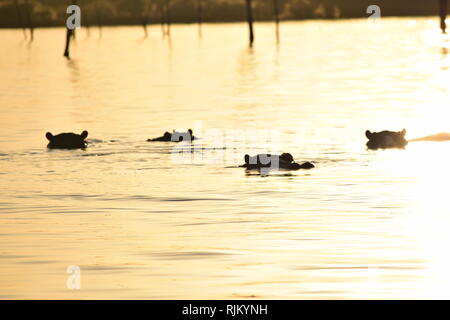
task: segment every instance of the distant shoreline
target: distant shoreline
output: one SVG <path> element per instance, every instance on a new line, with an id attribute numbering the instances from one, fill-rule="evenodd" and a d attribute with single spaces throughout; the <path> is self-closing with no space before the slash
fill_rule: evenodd
<path id="1" fill-rule="evenodd" d="M 171 24 L 204 22 L 213 23 L 244 22 L 247 18 L 247 8 L 244 0 L 225 0 L 217 1 L 195 0 L 174 1 L 158 0 L 124 1 L 119 0 L 76 0 L 81 12 L 82 26 L 112 26 L 153 25 L 167 23 Z M 383 17 L 402 17 L 439 16 L 440 6 L 438 0 L 425 1 L 421 0 L 314 0 L 279 0 L 273 1 L 252 0 L 251 4 L 253 20 L 259 22 L 274 21 L 276 14 L 281 21 L 297 21 L 322 19 L 324 20 L 366 18 L 375 15 Z M 70 2 L 35 0 L 19 1 L 4 2 L 0 7 L 0 28 L 35 28 L 64 26 L 68 17 L 67 9 Z M 274 11 L 274 4 L 278 6 Z"/>
<path id="2" fill-rule="evenodd" d="M 303 21 L 337 21 L 344 20 L 365 19 L 369 16 L 355 16 L 353 17 L 329 18 L 318 18 L 290 19 L 280 20 L 280 23 Z M 137 26 L 142 27 L 142 24 L 129 21 L 121 23 L 106 22 L 101 25 L 95 24 L 91 24 L 85 25 L 82 20 L 82 24 L 81 28 L 115 27 L 128 26 Z M 386 15 L 381 18 L 432 18 L 439 19 L 438 15 L 392 15 L 390 16 Z M 37 24 L 33 26 L 34 29 L 39 28 L 59 28 L 64 27 L 64 23 L 45 23 L 41 24 Z M 202 21 L 202 24 L 244 23 L 246 20 L 214 20 L 212 21 Z M 0 29 L 28 29 L 28 26 L 19 26 L 15 25 L 0 25 Z M 198 25 L 197 21 L 181 21 L 171 21 L 171 25 L 193 24 Z M 275 22 L 271 19 L 263 19 L 259 20 L 256 20 L 255 23 L 266 23 Z M 161 25 L 161 22 L 148 22 L 147 26 Z"/>

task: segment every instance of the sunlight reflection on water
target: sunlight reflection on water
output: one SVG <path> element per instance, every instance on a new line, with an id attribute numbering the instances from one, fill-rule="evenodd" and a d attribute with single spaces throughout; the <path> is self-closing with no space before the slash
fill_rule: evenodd
<path id="1" fill-rule="evenodd" d="M 450 58 L 441 51 L 448 43 L 441 40 L 436 21 L 427 18 L 409 19 L 385 18 L 375 27 L 362 20 L 289 22 L 281 25 L 281 44 L 276 46 L 273 24 L 256 24 L 256 44 L 249 50 L 242 23 L 204 25 L 202 40 L 197 38 L 196 25 L 173 26 L 171 42 L 162 38 L 158 26 L 149 28 L 150 39 L 140 40 L 142 30 L 134 27 L 104 28 L 101 40 L 92 32 L 90 39 L 81 31 L 72 50 L 72 61 L 62 59 L 63 29 L 36 30 L 35 42 L 28 47 L 21 39 L 21 31 L 1 30 L 3 47 L 0 53 L 0 168 L 0 237 L 2 244 L 0 259 L 0 296 L 14 298 L 386 298 L 447 298 L 449 260 L 446 254 L 448 237 L 449 142 L 411 142 L 405 150 L 366 151 L 364 130 L 408 129 L 408 139 L 450 130 L 448 123 Z M 273 146 L 257 145 L 250 139 L 235 138 L 231 146 L 219 148 L 216 140 L 199 133 L 202 161 L 195 163 L 174 163 L 171 158 L 172 144 L 146 142 L 147 138 L 159 136 L 166 130 L 190 128 L 200 122 L 204 132 L 216 128 L 222 133 L 275 129 L 281 136 L 279 143 Z M 309 171 L 270 173 L 267 177 L 235 168 L 242 163 L 244 153 L 291 152 L 297 161 L 313 161 L 317 168 Z M 89 130 L 90 147 L 84 151 L 46 151 L 45 132 L 83 131 Z M 81 291 L 66 290 L 66 269 L 69 265 L 81 266 Z M 227 156 L 233 161 L 205 163 L 208 158 Z"/>

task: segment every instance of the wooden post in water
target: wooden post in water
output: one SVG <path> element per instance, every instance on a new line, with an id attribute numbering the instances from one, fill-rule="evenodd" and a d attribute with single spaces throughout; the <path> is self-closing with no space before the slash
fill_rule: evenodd
<path id="1" fill-rule="evenodd" d="M 87 18 L 87 10 L 82 11 L 82 18 L 83 24 L 86 30 L 86 37 L 90 37 L 90 22 Z M 90 0 L 80 0 L 80 8 L 87 2 L 92 1 Z"/>
<path id="2" fill-rule="evenodd" d="M 24 25 L 22 17 L 18 0 L 15 0 L 15 7 L 17 12 L 18 20 L 20 27 L 22 28 L 25 39 L 27 38 L 26 33 L 26 29 Z"/>
<path id="3" fill-rule="evenodd" d="M 165 1 L 166 5 L 166 15 L 167 31 L 167 35 L 170 36 L 170 27 L 171 23 L 170 6 L 170 0 L 167 0 Z"/>
<path id="4" fill-rule="evenodd" d="M 247 22 L 248 20 L 249 30 L 249 38 L 250 46 L 252 46 L 254 41 L 253 21 L 252 2 L 252 0 L 246 0 Z"/>
<path id="5" fill-rule="evenodd" d="M 67 27 L 66 28 L 66 43 L 65 47 L 64 56 L 65 57 L 68 59 L 70 59 L 70 54 L 69 49 L 70 45 L 70 41 L 73 36 L 73 30 L 72 30 Z"/>
<path id="6" fill-rule="evenodd" d="M 34 40 L 34 29 L 31 16 L 31 11 L 30 7 L 29 0 L 25 0 L 26 15 L 28 27 L 30 31 L 30 42 Z"/>
<path id="7" fill-rule="evenodd" d="M 89 23 L 86 23 L 85 21 L 86 36 L 89 37 L 90 37 L 90 27 Z"/>
<path id="8" fill-rule="evenodd" d="M 439 0 L 439 8 L 440 22 L 440 26 L 443 33 L 446 34 L 446 22 L 445 22 L 447 14 L 447 0 Z"/>
<path id="9" fill-rule="evenodd" d="M 75 32 L 75 28 L 74 30 L 73 28 L 71 37 L 74 39 L 76 38 Z M 73 5 L 78 5 L 78 1 L 77 0 L 73 0 Z"/>
<path id="10" fill-rule="evenodd" d="M 64 57 L 67 57 L 65 58 L 70 59 L 70 51 L 69 53 L 70 46 L 70 42 L 72 38 L 75 39 L 75 29 L 73 29 L 69 28 L 69 24 L 67 18 L 66 21 L 66 40 L 64 53 Z M 69 5 L 78 5 L 77 0 L 71 0 L 73 1 L 69 1 Z"/>
<path id="11" fill-rule="evenodd" d="M 102 35 L 102 18 L 100 9 L 98 4 L 98 0 L 97 0 L 95 6 L 95 10 L 97 22 L 97 25 L 99 29 L 99 36 L 101 39 Z"/>
<path id="12" fill-rule="evenodd" d="M 197 14 L 198 32 L 200 37 L 202 37 L 202 8 L 202 0 L 197 0 Z"/>
<path id="13" fill-rule="evenodd" d="M 147 38 L 148 36 L 147 26 L 147 22 L 145 21 L 142 22 L 142 23 L 144 31 L 144 37 Z"/>
<path id="14" fill-rule="evenodd" d="M 163 38 L 166 34 L 165 27 L 166 16 L 165 11 L 165 0 L 160 0 L 159 4 L 161 13 L 161 17 L 160 21 Z"/>
<path id="15" fill-rule="evenodd" d="M 151 6 L 151 4 L 146 0 L 137 0 L 139 4 L 138 7 L 138 11 L 140 11 L 140 22 L 143 27 L 144 31 L 144 37 L 147 38 L 148 36 L 148 31 L 147 27 L 149 20 L 149 14 Z"/>
<path id="16" fill-rule="evenodd" d="M 276 27 L 276 38 L 278 44 L 280 39 L 279 34 L 279 13 L 278 0 L 273 0 L 274 6 L 274 12 Z"/>
<path id="17" fill-rule="evenodd" d="M 90 25 L 91 21 L 87 19 L 87 14 L 85 10 L 83 13 L 84 28 L 85 26 L 86 32 L 86 37 L 90 37 Z"/>

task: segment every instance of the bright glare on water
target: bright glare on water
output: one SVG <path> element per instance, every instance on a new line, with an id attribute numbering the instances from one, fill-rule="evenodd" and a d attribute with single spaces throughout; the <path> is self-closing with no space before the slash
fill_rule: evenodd
<path id="1" fill-rule="evenodd" d="M 37 29 L 33 44 L 26 43 L 20 30 L 0 30 L 0 298 L 31 298 L 220 299 L 247 298 L 271 299 L 378 298 L 450 298 L 449 215 L 449 142 L 412 142 L 403 150 L 367 151 L 364 130 L 408 130 L 408 139 L 450 130 L 450 59 L 435 18 L 382 18 L 378 25 L 362 20 L 286 22 L 281 24 L 281 42 L 277 46 L 273 23 L 257 23 L 255 47 L 248 48 L 246 24 L 206 24 L 200 39 L 195 25 L 176 25 L 171 28 L 171 38 L 163 38 L 159 25 L 149 28 L 149 37 L 144 40 L 141 27 L 104 27 L 101 38 L 94 27 L 89 38 L 84 30 L 78 31 L 69 62 L 62 57 L 66 30 L 61 28 Z M 274 172 L 264 175 L 238 168 L 245 154 L 290 152 L 297 161 L 314 161 L 316 168 L 308 171 Z M 200 138 L 182 161 L 173 156 L 173 144 L 145 142 L 169 130 L 192 128 Z M 89 130 L 87 150 L 48 151 L 45 133 L 78 132 Z M 68 290 L 66 269 L 73 264 L 81 268 L 81 290 Z M 275 143 L 260 141 L 265 133 L 277 136 Z"/>

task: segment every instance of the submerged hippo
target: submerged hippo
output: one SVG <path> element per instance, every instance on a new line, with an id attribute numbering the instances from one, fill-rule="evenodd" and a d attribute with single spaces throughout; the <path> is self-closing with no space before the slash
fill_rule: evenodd
<path id="1" fill-rule="evenodd" d="M 293 170 L 306 169 L 310 169 L 315 167 L 311 162 L 307 162 L 300 164 L 294 162 L 293 156 L 289 153 L 283 153 L 282 155 L 260 154 L 252 157 L 247 154 L 244 156 L 245 164 L 241 166 L 249 169 L 258 169 L 265 168 L 282 169 Z"/>
<path id="2" fill-rule="evenodd" d="M 370 149 L 375 149 L 398 148 L 403 148 L 409 143 L 405 138 L 406 133 L 406 129 L 402 129 L 404 130 L 398 132 L 390 131 L 372 132 L 368 130 L 365 132 L 366 136 L 369 140 L 366 145 Z"/>
<path id="3" fill-rule="evenodd" d="M 57 149 L 73 149 L 86 148 L 87 146 L 85 140 L 88 135 L 88 131 L 83 131 L 80 135 L 73 133 L 62 133 L 54 136 L 49 132 L 46 133 L 46 137 L 49 141 L 48 148 Z"/>
<path id="4" fill-rule="evenodd" d="M 189 142 L 198 138 L 194 137 L 192 129 L 190 129 L 186 132 L 178 132 L 174 130 L 173 129 L 173 133 L 165 132 L 163 136 L 156 138 L 146 140 L 150 142 L 159 141 L 164 141 L 169 142 L 167 141 L 178 142 L 185 141 Z"/>

